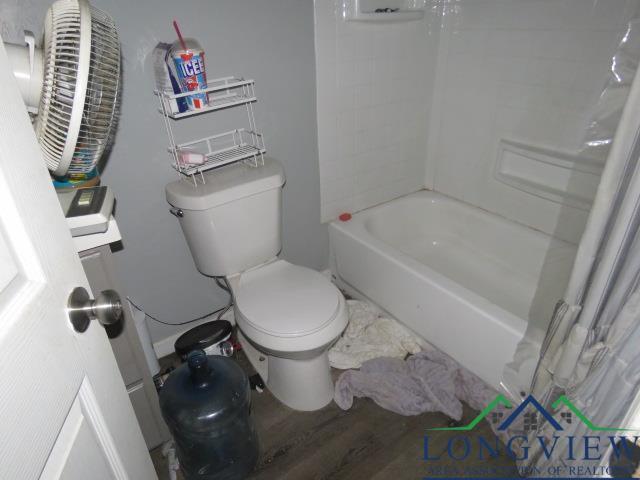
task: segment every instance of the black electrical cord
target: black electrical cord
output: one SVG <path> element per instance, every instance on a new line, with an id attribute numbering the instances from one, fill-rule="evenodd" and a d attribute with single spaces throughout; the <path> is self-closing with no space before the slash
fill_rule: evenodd
<path id="1" fill-rule="evenodd" d="M 140 306 L 133 302 L 130 297 L 126 297 L 129 302 L 136 308 L 142 312 L 148 317 L 154 321 L 164 325 L 175 326 L 179 326 L 199 321 L 211 316 L 218 314 L 217 320 L 220 320 L 223 315 L 233 306 L 233 298 L 227 281 L 222 277 L 224 281 L 224 284 L 220 281 L 218 277 L 214 277 L 216 284 L 222 289 L 229 293 L 229 302 L 225 306 L 199 317 L 187 321 L 175 323 L 167 322 L 163 321 L 148 313 Z"/>
<path id="2" fill-rule="evenodd" d="M 224 290 L 228 293 L 231 294 L 230 288 L 226 279 L 227 278 L 222 277 L 214 277 L 214 280 L 219 287 Z M 223 280 L 224 282 L 223 284 L 222 282 Z M 222 281 L 220 279 L 222 278 Z"/>

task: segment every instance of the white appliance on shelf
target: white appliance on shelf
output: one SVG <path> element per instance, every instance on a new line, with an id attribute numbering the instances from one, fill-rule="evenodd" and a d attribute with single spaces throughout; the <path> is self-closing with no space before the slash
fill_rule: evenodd
<path id="1" fill-rule="evenodd" d="M 85 0 L 59 0 L 52 4 L 45 17 L 43 40 L 39 48 L 31 32 L 25 32 L 25 45 L 5 44 L 11 65 L 27 109 L 33 117 L 33 124 L 47 167 L 53 176 L 71 178 L 92 172 L 112 139 L 119 112 L 120 84 L 120 45 L 114 21 L 109 15 L 93 7 Z M 70 192 L 57 192 L 73 237 L 107 232 L 114 204 L 113 192 L 107 187 L 99 186 Z"/>
<path id="2" fill-rule="evenodd" d="M 114 22 L 110 16 L 92 6 L 85 0 L 57 0 L 48 10 L 44 24 L 44 38 L 40 48 L 36 47 L 34 36 L 26 31 L 25 39 L 26 45 L 6 44 L 7 52 L 24 101 L 30 113 L 35 115 L 34 128 L 49 170 L 56 176 L 86 174 L 92 170 L 110 143 L 118 115 L 120 91 L 120 45 Z"/>

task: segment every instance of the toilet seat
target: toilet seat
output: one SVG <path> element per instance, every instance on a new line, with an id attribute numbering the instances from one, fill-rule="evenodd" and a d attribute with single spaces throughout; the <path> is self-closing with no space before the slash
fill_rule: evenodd
<path id="1" fill-rule="evenodd" d="M 341 293 L 320 273 L 310 269 L 291 264 L 282 259 L 241 274 L 235 293 L 234 294 L 237 308 L 247 322 L 256 329 L 267 334 L 282 337 L 297 337 L 312 334 L 324 328 L 334 319 L 339 309 Z"/>
<path id="2" fill-rule="evenodd" d="M 231 282 L 235 303 L 236 322 L 246 337 L 269 354 L 302 357 L 310 355 L 336 340 L 347 324 L 346 303 L 342 294 L 328 279 L 318 272 L 304 267 L 293 265 L 283 260 L 278 260 L 243 273 Z"/>

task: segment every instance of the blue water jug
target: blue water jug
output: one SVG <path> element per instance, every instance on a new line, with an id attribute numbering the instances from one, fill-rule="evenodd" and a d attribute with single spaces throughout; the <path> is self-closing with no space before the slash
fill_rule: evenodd
<path id="1" fill-rule="evenodd" d="M 187 362 L 170 374 L 160 393 L 160 405 L 163 416 L 173 436 L 181 469 L 187 480 L 238 480 L 246 478 L 256 465 L 259 452 L 257 435 L 250 415 L 251 392 L 247 376 L 238 364 L 230 358 L 219 356 L 207 356 L 203 350 L 196 350 L 187 355 Z"/>

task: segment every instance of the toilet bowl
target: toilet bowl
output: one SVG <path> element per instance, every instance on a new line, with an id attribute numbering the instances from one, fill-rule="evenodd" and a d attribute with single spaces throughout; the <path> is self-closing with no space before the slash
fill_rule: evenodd
<path id="1" fill-rule="evenodd" d="M 337 288 L 318 272 L 278 259 L 228 279 L 234 297 L 236 322 L 242 335 L 240 340 L 252 364 L 261 375 L 272 394 L 283 403 L 293 409 L 307 411 L 322 408 L 332 400 L 334 391 L 328 360 L 327 351 L 347 325 L 346 303 L 343 296 Z"/>
<path id="2" fill-rule="evenodd" d="M 203 275 L 226 278 L 233 296 L 235 316 L 241 343 L 250 361 L 274 396 L 292 409 L 308 411 L 325 407 L 334 396 L 327 351 L 347 325 L 346 301 L 339 290 L 325 277 L 317 271 L 292 264 L 278 257 L 281 247 L 281 203 L 284 174 L 282 167 L 276 160 L 266 158 L 263 166 L 255 167 L 238 163 L 207 172 L 189 181 L 179 180 L 166 185 L 166 196 L 169 203 L 180 212 L 178 218 L 196 266 Z"/>

